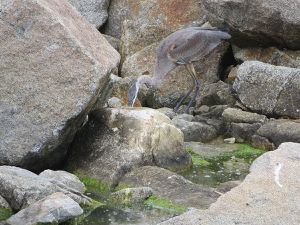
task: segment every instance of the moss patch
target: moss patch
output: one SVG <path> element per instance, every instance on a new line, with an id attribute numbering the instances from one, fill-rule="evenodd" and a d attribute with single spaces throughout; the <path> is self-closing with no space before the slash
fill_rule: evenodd
<path id="1" fill-rule="evenodd" d="M 1 221 L 8 219 L 12 214 L 13 216 L 13 214 L 12 210 L 5 208 L 0 207 L 0 221 Z"/>
<path id="2" fill-rule="evenodd" d="M 202 157 L 193 151 L 191 147 L 187 147 L 186 149 L 189 154 L 191 155 L 192 161 L 194 166 L 202 166 L 200 167 L 209 166 L 210 164 L 210 163 Z"/>
<path id="3" fill-rule="evenodd" d="M 144 203 L 147 207 L 148 206 L 155 208 L 169 211 L 173 212 L 177 214 L 180 214 L 186 211 L 187 209 L 185 206 L 177 204 L 173 204 L 170 200 L 158 197 L 153 195 L 154 196 L 149 197 Z"/>
<path id="4" fill-rule="evenodd" d="M 76 175 L 85 186 L 87 190 L 86 192 L 97 193 L 109 193 L 110 191 L 109 185 L 107 184 L 106 183 L 94 178 L 79 174 L 80 173 L 75 172 L 74 174 Z"/>

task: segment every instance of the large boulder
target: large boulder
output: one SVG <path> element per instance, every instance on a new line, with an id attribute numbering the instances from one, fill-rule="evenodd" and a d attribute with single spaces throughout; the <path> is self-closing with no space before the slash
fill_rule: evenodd
<path id="1" fill-rule="evenodd" d="M 59 163 L 66 154 L 67 146 L 91 109 L 96 101 L 99 94 L 105 86 L 111 71 L 118 65 L 119 55 L 108 43 L 102 35 L 77 12 L 68 2 L 59 0 L 48 1 L 44 0 L 30 0 L 26 1 L 13 0 L 9 1 L 1 1 L 0 16 L 0 49 L 1 53 L 0 60 L 0 124 L 1 128 L 0 135 L 0 165 L 16 165 L 36 170 L 41 170 Z"/>
<path id="2" fill-rule="evenodd" d="M 77 202 L 84 204 L 89 203 L 90 199 L 82 194 L 84 193 L 79 190 L 75 190 L 73 185 L 69 186 L 65 181 L 63 182 L 55 181 L 51 178 L 47 178 L 43 176 L 39 176 L 29 171 L 17 167 L 5 166 L 0 166 L 0 190 L 1 196 L 5 198 L 14 211 L 19 210 L 26 207 L 43 198 L 56 192 L 62 192 Z M 68 183 L 73 183 L 77 181 L 73 181 Z"/>
<path id="3" fill-rule="evenodd" d="M 300 118 L 300 69 L 276 66 L 255 61 L 246 61 L 237 69 L 237 77 L 233 85 L 233 88 L 242 104 L 251 110 L 261 114 L 272 116 L 287 116 L 293 118 Z"/>
<path id="4" fill-rule="evenodd" d="M 80 215 L 84 212 L 83 211 L 77 202 L 76 202 L 69 197 L 64 194 L 60 192 L 58 192 L 49 196 L 34 203 L 28 207 L 20 211 L 5 221 L 7 225 L 17 225 L 21 224 L 25 225 L 48 224 L 54 224 L 63 222 Z"/>
<path id="5" fill-rule="evenodd" d="M 179 66 L 171 71 L 163 78 L 162 78 L 158 87 L 150 87 L 145 96 L 141 100 L 151 107 L 156 108 L 167 107 L 174 108 L 178 99 L 182 96 L 186 94 L 193 84 L 194 82 L 192 78 L 184 66 Z M 135 78 L 145 74 L 147 75 L 154 76 L 154 69 L 156 58 L 156 50 L 159 44 L 158 41 L 146 47 L 127 58 L 123 64 L 121 71 L 121 77 L 133 77 Z M 205 58 L 194 63 L 195 69 L 197 74 L 197 78 L 201 83 L 201 89 L 204 82 L 209 84 L 220 80 L 222 68 L 222 61 L 226 55 L 229 47 L 229 43 L 223 43 Z M 225 84 L 226 99 L 230 88 Z M 187 103 L 191 99 L 189 98 L 184 102 Z M 219 84 L 214 86 L 220 86 Z"/>
<path id="6" fill-rule="evenodd" d="M 266 138 L 277 146 L 284 142 L 296 142 L 300 143 L 300 123 L 299 119 L 298 121 L 285 120 L 281 119 L 283 120 L 272 120 L 269 122 L 265 124 L 259 129 L 258 128 L 257 134 L 262 137 Z"/>
<path id="7" fill-rule="evenodd" d="M 110 0 L 68 0 L 87 20 L 97 28 L 100 28 L 106 21 L 108 17 L 108 15 L 107 8 L 108 10 Z"/>
<path id="8" fill-rule="evenodd" d="M 68 168 L 75 170 L 83 174 L 97 178 L 106 182 L 112 186 L 116 185 L 123 175 L 134 168 L 146 165 L 155 165 L 173 170 L 182 170 L 191 167 L 191 159 L 189 154 L 184 150 L 183 143 L 183 135 L 181 131 L 175 127 L 167 116 L 152 109 L 142 108 L 107 108 L 93 113 L 89 122 L 85 128 L 80 132 L 70 148 L 71 155 L 68 161 Z"/>
<path id="9" fill-rule="evenodd" d="M 300 189 L 299 181 L 300 161 L 299 155 L 300 149 L 300 144 L 296 143 L 283 143 L 277 150 L 263 154 L 262 156 L 255 160 L 251 167 L 251 172 L 245 179 L 242 184 L 223 195 L 207 210 L 193 210 L 162 223 L 159 225 L 188 225 L 201 224 L 212 225 L 235 224 L 255 224 L 259 225 L 274 224 L 300 224 L 300 211 L 299 207 L 300 197 L 299 193 Z"/>
<path id="10" fill-rule="evenodd" d="M 184 0 L 175 0 L 171 1 L 159 0 L 142 0 L 138 1 L 132 0 L 112 0 L 109 9 L 109 17 L 105 29 L 106 34 L 119 38 L 122 36 L 122 49 L 123 55 L 129 55 L 159 40 L 178 29 L 184 25 L 191 24 L 196 21 L 200 21 L 204 15 L 197 0 L 186 1 Z"/>
<path id="11" fill-rule="evenodd" d="M 285 47 L 293 49 L 300 49 L 300 4 L 299 0 L 205 0 L 201 2 L 208 13 L 209 18 L 213 25 L 218 25 L 225 23 L 229 26 L 233 37 L 232 42 L 241 46 L 258 46 L 256 45 L 275 46 Z"/>

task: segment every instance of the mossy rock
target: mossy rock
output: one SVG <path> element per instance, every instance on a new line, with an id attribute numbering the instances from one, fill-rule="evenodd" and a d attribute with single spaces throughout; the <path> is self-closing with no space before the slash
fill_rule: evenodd
<path id="1" fill-rule="evenodd" d="M 159 198 L 158 196 L 152 195 L 154 196 L 151 196 L 144 202 L 145 206 L 153 207 L 154 208 L 169 211 L 176 214 L 181 214 L 186 211 L 187 211 L 187 208 L 184 206 L 179 204 L 175 204 L 173 203 L 169 200 L 164 198 Z"/>

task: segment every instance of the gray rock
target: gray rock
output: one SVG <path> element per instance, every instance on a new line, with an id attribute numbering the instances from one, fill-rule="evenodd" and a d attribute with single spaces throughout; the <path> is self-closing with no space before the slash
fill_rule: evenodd
<path id="1" fill-rule="evenodd" d="M 57 185 L 59 186 L 66 187 L 66 189 L 76 190 L 78 192 L 82 194 L 86 191 L 85 185 L 80 181 L 78 177 L 72 174 L 65 171 L 60 171 L 46 170 L 39 174 L 40 177 L 43 177 L 49 179 L 52 183 Z"/>
<path id="2" fill-rule="evenodd" d="M 135 186 L 148 186 L 152 188 L 154 192 L 154 194 L 160 197 L 170 199 L 172 203 L 182 204 L 188 207 L 208 208 L 211 203 L 215 202 L 219 195 L 220 194 L 215 193 L 213 189 L 201 186 L 202 185 L 195 184 L 181 176 L 177 174 L 162 168 L 147 166 L 143 166 L 145 167 L 138 168 L 127 174 L 122 178 L 120 183 Z"/>
<path id="3" fill-rule="evenodd" d="M 173 119 L 175 120 L 179 119 L 180 120 L 184 120 L 190 122 L 192 122 L 194 120 L 194 116 L 193 115 L 185 114 L 178 114 L 180 115 L 176 115 Z"/>
<path id="4" fill-rule="evenodd" d="M 66 154 L 68 145 L 76 132 L 93 106 L 107 81 L 110 71 L 118 65 L 119 55 L 107 42 L 104 37 L 85 20 L 68 2 L 59 0 L 47 1 L 37 1 L 33 0 L 23 1 L 12 0 L 10 1 L 1 1 L 0 24 L 1 39 L 0 44 L 1 55 L 0 60 L 0 124 L 1 128 L 0 135 L 0 165 L 16 165 L 35 170 L 41 170 L 61 163 L 62 159 Z"/>
<path id="5" fill-rule="evenodd" d="M 35 174 L 29 171 L 16 167 L 4 166 L 0 166 L 0 191 L 1 195 L 5 198 L 13 210 L 19 210 L 26 207 L 35 202 L 47 196 L 56 192 L 62 192 L 70 197 L 77 202 L 82 204 L 89 203 L 90 199 L 72 188 L 65 185 L 70 182 L 65 182 L 61 185 L 59 181 L 53 182 L 53 179 L 49 179 Z"/>
<path id="6" fill-rule="evenodd" d="M 120 50 L 120 44 L 121 46 L 120 39 L 107 35 L 103 34 L 103 35 L 112 47 L 118 51 Z"/>
<path id="7" fill-rule="evenodd" d="M 164 108 L 160 108 L 156 110 L 164 114 L 171 119 L 172 119 L 177 115 L 172 108 L 162 107 Z"/>
<path id="8" fill-rule="evenodd" d="M 68 0 L 91 24 L 95 25 L 96 28 L 100 28 L 106 21 L 108 17 L 108 15 L 107 8 L 108 10 L 110 0 Z"/>
<path id="9" fill-rule="evenodd" d="M 257 148 L 262 149 L 269 151 L 274 150 L 275 148 L 274 142 L 273 144 L 268 138 L 260 136 L 255 134 L 251 138 L 251 144 L 252 146 Z"/>
<path id="10" fill-rule="evenodd" d="M 242 183 L 242 181 L 238 180 L 236 181 L 230 181 L 223 183 L 222 183 L 216 188 L 216 192 L 217 191 L 224 194 L 227 192 L 229 192 L 231 189 L 236 187 Z"/>
<path id="11" fill-rule="evenodd" d="M 229 108 L 225 109 L 222 115 L 226 122 L 243 123 L 262 123 L 266 122 L 267 118 L 265 115 L 261 115 L 256 113 L 247 112 L 240 109 L 234 108 Z"/>
<path id="12" fill-rule="evenodd" d="M 284 142 L 295 142 L 300 143 L 300 123 L 296 121 L 284 120 L 274 120 L 267 123 L 264 125 L 259 129 L 258 128 L 257 134 L 268 139 L 269 140 L 277 146 Z"/>
<path id="13" fill-rule="evenodd" d="M 255 160 L 251 167 L 251 171 L 242 184 L 221 196 L 208 210 L 195 210 L 191 211 L 162 223 L 159 225 L 191 225 L 200 224 L 211 225 L 255 224 L 259 225 L 288 224 L 295 225 L 300 223 L 299 210 L 300 195 L 294 193 L 299 193 L 300 189 L 299 181 L 300 161 L 299 154 L 300 144 L 296 143 L 283 143 L 277 150 L 263 154 L 262 156 Z"/>
<path id="14" fill-rule="evenodd" d="M 75 141 L 70 148 L 71 154 L 68 163 L 68 167 L 87 175 L 105 181 L 112 186 L 118 183 L 118 180 L 127 172 L 134 168 L 146 165 L 155 165 L 176 170 L 183 170 L 191 166 L 191 159 L 188 153 L 184 151 L 183 142 L 183 135 L 181 131 L 175 127 L 167 116 L 152 109 L 144 108 L 124 108 L 120 109 L 112 108 L 108 108 L 100 111 L 94 112 L 88 124 L 77 137 Z"/>
<path id="15" fill-rule="evenodd" d="M 182 131 L 184 135 L 184 141 L 208 141 L 213 139 L 217 137 L 218 133 L 214 126 L 201 122 L 191 122 L 181 119 L 176 119 L 176 116 L 172 121 L 174 125 Z"/>
<path id="16" fill-rule="evenodd" d="M 231 41 L 237 45 L 244 46 L 258 46 L 262 45 L 269 46 L 277 46 L 295 49 L 300 49 L 300 14 L 298 13 L 300 10 L 300 2 L 297 0 L 251 0 L 253 1 L 245 0 L 204 0 L 202 3 L 207 12 L 210 21 L 214 25 L 220 25 L 225 22 L 229 27 L 233 38 Z"/>
<path id="17" fill-rule="evenodd" d="M 83 211 L 77 202 L 76 202 L 69 197 L 64 194 L 60 192 L 58 192 L 49 196 L 34 203 L 28 207 L 20 211 L 6 220 L 6 225 L 33 225 L 40 224 L 59 223 L 63 222 L 80 215 L 84 212 Z"/>
<path id="18" fill-rule="evenodd" d="M 126 188 L 111 194 L 111 198 L 118 204 L 123 204 L 128 205 L 142 202 L 153 194 L 153 189 L 149 187 L 138 187 L 136 188 Z"/>
<path id="19" fill-rule="evenodd" d="M 244 106 L 258 113 L 273 116 L 288 116 L 294 118 L 300 118 L 300 69 L 275 66 L 255 61 L 249 61 L 242 64 L 238 69 L 238 76 L 234 83 L 233 88 L 236 92 L 239 99 Z"/>
<path id="20" fill-rule="evenodd" d="M 201 115 L 202 117 L 211 118 L 221 118 L 222 116 L 222 114 L 226 108 L 230 108 L 229 107 L 228 105 L 216 105 L 210 106 L 208 112 L 203 111 L 200 109 L 204 106 L 203 105 L 196 109 L 195 108 L 194 112 L 196 116 L 195 117 L 196 119 L 197 115 Z"/>
<path id="21" fill-rule="evenodd" d="M 236 101 L 236 100 L 233 95 L 231 85 L 227 84 L 222 81 L 217 81 L 219 82 L 215 83 L 204 85 L 203 90 L 201 90 L 201 93 L 197 99 L 197 106 L 204 105 L 210 106 L 217 105 L 233 105 Z"/>
<path id="22" fill-rule="evenodd" d="M 228 133 L 235 138 L 236 138 L 237 142 L 250 142 L 252 137 L 256 132 L 262 125 L 259 123 L 250 124 L 246 123 L 231 123 L 230 126 Z"/>
<path id="23" fill-rule="evenodd" d="M 113 97 L 109 99 L 108 100 L 107 104 L 109 108 L 119 108 L 123 106 L 123 104 L 122 100 L 116 97 Z"/>
<path id="24" fill-rule="evenodd" d="M 10 209 L 10 206 L 6 200 L 0 195 L 0 208 L 5 208 Z"/>
<path id="25" fill-rule="evenodd" d="M 171 71 L 160 81 L 160 85 L 157 88 L 149 87 L 146 98 L 146 104 L 153 108 L 159 108 L 163 107 L 174 108 L 179 98 L 187 93 L 193 84 L 193 80 L 184 66 L 179 66 Z M 145 74 L 154 75 L 154 67 L 156 59 L 156 49 L 159 43 L 155 43 L 146 47 L 127 58 L 124 62 L 121 71 L 121 77 L 137 77 Z M 222 71 L 222 67 L 221 62 L 229 46 L 227 42 L 220 45 L 210 54 L 204 59 L 194 63 L 197 75 L 197 79 L 200 80 L 202 88 L 204 83 L 208 83 L 217 82 L 220 78 L 220 71 Z M 221 82 L 217 85 L 213 85 L 214 89 L 214 94 L 218 96 L 218 102 L 214 101 L 213 97 L 210 98 L 211 105 L 215 105 L 219 102 L 227 102 L 229 97 L 231 102 L 233 101 L 229 96 L 230 94 L 230 89 L 227 84 Z M 201 90 L 200 93 L 206 93 L 207 89 Z M 188 104 L 190 97 L 183 103 Z"/>
<path id="26" fill-rule="evenodd" d="M 278 66 L 282 66 L 296 68 L 300 68 L 300 51 L 280 50 L 274 47 L 264 48 L 247 48 L 243 49 L 236 47 L 238 46 L 233 46 L 233 50 L 235 59 L 239 62 L 250 61 L 259 61 L 270 64 Z"/>
<path id="27" fill-rule="evenodd" d="M 144 43 L 147 45 L 159 40 L 166 35 L 186 24 L 190 24 L 194 21 L 200 20 L 204 15 L 199 6 L 198 1 L 194 0 L 186 2 L 177 1 L 171 2 L 163 0 L 142 0 L 138 1 L 132 0 L 111 0 L 109 11 L 109 17 L 105 29 L 105 33 L 115 37 L 120 38 L 123 30 L 122 28 L 124 20 L 135 21 L 133 29 L 137 28 L 133 33 L 127 34 L 130 35 L 136 34 L 132 37 L 131 42 L 140 45 Z"/>

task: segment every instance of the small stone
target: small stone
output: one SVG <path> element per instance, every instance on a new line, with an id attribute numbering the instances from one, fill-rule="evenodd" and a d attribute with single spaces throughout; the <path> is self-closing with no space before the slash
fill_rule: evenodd
<path id="1" fill-rule="evenodd" d="M 153 195 L 154 192 L 152 188 L 148 187 L 138 187 L 136 188 L 126 188 L 111 194 L 111 196 L 113 199 L 115 201 L 120 204 L 132 204 L 144 201 L 146 199 L 152 195 Z"/>
<path id="2" fill-rule="evenodd" d="M 122 100 L 116 97 L 113 97 L 109 99 L 107 103 L 108 107 L 111 108 L 119 108 L 123 106 Z"/>
<path id="3" fill-rule="evenodd" d="M 237 140 L 233 137 L 231 138 L 224 139 L 224 143 L 230 144 L 234 144 L 236 141 Z"/>

